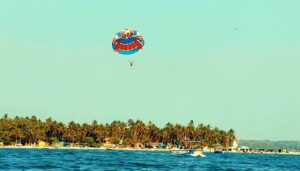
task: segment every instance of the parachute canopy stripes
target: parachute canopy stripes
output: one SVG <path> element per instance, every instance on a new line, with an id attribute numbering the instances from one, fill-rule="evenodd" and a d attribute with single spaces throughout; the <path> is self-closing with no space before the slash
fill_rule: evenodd
<path id="1" fill-rule="evenodd" d="M 119 31 L 121 32 L 116 33 L 112 41 L 112 47 L 114 51 L 120 53 L 118 54 L 128 55 L 133 54 L 137 52 L 144 47 L 144 39 L 142 35 L 137 31 L 133 29 L 129 28 L 130 29 L 126 29 Z"/>

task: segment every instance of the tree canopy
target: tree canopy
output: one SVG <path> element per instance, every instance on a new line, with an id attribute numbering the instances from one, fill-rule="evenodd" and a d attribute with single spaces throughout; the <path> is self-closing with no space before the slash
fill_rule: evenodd
<path id="1" fill-rule="evenodd" d="M 109 138 L 112 143 L 119 143 L 122 139 L 122 144 L 127 145 L 133 145 L 137 143 L 147 144 L 153 142 L 160 142 L 166 144 L 175 144 L 181 141 L 185 138 L 188 138 L 195 141 L 201 141 L 203 146 L 213 146 L 217 144 L 226 147 L 231 145 L 235 138 L 235 133 L 233 129 L 227 131 L 208 125 L 201 124 L 197 125 L 192 120 L 186 125 L 167 123 L 164 127 L 160 128 L 151 122 L 145 123 L 143 121 L 130 119 L 126 122 L 122 121 L 114 121 L 106 124 L 98 123 L 95 119 L 91 124 L 85 123 L 82 124 L 72 121 L 67 124 L 53 120 L 51 117 L 43 121 L 34 116 L 28 117 L 21 117 L 17 116 L 11 119 L 6 113 L 0 120 L 0 141 L 4 142 L 5 145 L 13 144 L 18 141 L 28 145 L 36 143 L 39 141 L 45 141 L 51 144 L 61 141 L 72 143 L 84 143 L 90 146 L 98 146 L 103 143 Z"/>

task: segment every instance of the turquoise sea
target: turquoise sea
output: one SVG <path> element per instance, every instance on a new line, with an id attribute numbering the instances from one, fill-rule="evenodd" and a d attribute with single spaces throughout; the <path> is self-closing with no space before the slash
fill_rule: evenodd
<path id="1" fill-rule="evenodd" d="M 171 156 L 169 152 L 143 151 L 126 151 L 104 150 L 73 150 L 51 149 L 0 149 L 0 170 L 300 170 L 300 155 L 267 154 L 247 154 L 225 153 L 221 154 L 205 153 L 206 157 Z"/>

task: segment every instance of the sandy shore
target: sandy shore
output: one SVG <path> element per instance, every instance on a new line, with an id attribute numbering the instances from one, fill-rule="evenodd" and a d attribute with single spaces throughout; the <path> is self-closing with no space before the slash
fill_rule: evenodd
<path id="1" fill-rule="evenodd" d="M 115 150 L 138 151 L 171 151 L 168 149 L 148 149 L 130 148 L 103 148 L 85 147 L 44 147 L 26 146 L 2 146 L 0 149 L 2 148 L 5 149 L 58 149 L 75 150 Z"/>

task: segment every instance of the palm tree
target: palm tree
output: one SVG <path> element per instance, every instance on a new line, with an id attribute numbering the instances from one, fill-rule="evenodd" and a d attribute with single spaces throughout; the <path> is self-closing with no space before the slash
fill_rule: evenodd
<path id="1" fill-rule="evenodd" d="M 165 126 L 162 131 L 163 135 L 163 140 L 162 140 L 165 144 L 168 143 L 169 143 L 173 144 L 177 142 L 177 136 L 178 138 L 177 132 L 174 127 L 173 124 L 172 125 L 169 121 Z"/>
<path id="2" fill-rule="evenodd" d="M 185 130 L 185 132 L 189 139 L 190 138 L 191 140 L 195 140 L 196 136 L 196 130 L 194 125 L 194 121 L 192 119 L 188 124 L 188 125 Z"/>
<path id="3" fill-rule="evenodd" d="M 115 140 L 123 140 L 124 144 L 147 143 L 160 141 L 166 144 L 169 143 L 176 144 L 186 137 L 188 137 L 192 140 L 200 140 L 207 145 L 220 144 L 224 145 L 226 147 L 232 144 L 236 137 L 233 128 L 228 131 L 221 130 L 217 127 L 213 128 L 209 125 L 200 124 L 196 128 L 194 125 L 194 121 L 192 120 L 185 126 L 178 124 L 172 125 L 174 124 L 168 122 L 162 129 L 158 128 L 154 123 L 150 122 L 146 125 L 143 121 L 129 119 L 127 123 L 120 121 L 114 121 L 109 124 L 98 124 L 96 120 L 95 120 L 90 124 L 85 123 L 81 125 L 72 121 L 66 126 L 64 123 L 55 121 L 50 117 L 43 122 L 35 116 L 27 117 L 20 117 L 10 118 L 6 113 L 4 115 L 0 120 L 0 140 L 5 142 L 5 144 L 15 141 L 20 141 L 30 144 L 36 143 L 39 139 L 45 141 L 52 143 L 53 140 L 60 141 L 64 140 L 64 141 L 73 143 L 78 142 L 87 142 L 91 145 L 104 142 L 106 138 L 112 138 Z"/>
<path id="4" fill-rule="evenodd" d="M 114 138 L 122 139 L 124 136 L 126 128 L 126 123 L 119 121 L 113 121 L 109 126 L 110 133 L 111 137 L 116 137 Z"/>
<path id="5" fill-rule="evenodd" d="M 174 128 L 176 133 L 177 138 L 176 136 L 177 143 L 181 142 L 186 136 L 185 129 L 187 129 L 183 126 L 179 124 L 176 124 Z"/>
<path id="6" fill-rule="evenodd" d="M 68 125 L 63 135 L 63 137 L 67 142 L 71 142 L 74 143 L 79 141 L 80 139 L 80 125 L 75 123 L 76 122 L 71 121 Z"/>
<path id="7" fill-rule="evenodd" d="M 130 144 L 141 143 L 143 142 L 143 138 L 146 131 L 146 125 L 140 120 L 138 120 L 134 122 L 134 121 L 130 119 L 128 122 L 128 126 L 130 134 L 131 140 Z"/>
<path id="8" fill-rule="evenodd" d="M 56 136 L 59 142 L 60 141 L 61 141 L 63 137 L 63 135 L 65 131 L 66 128 L 65 125 L 61 122 L 57 123 L 55 126 L 56 132 Z"/>
<path id="9" fill-rule="evenodd" d="M 148 132 L 147 133 L 149 143 L 150 142 L 157 142 L 159 139 L 159 128 L 154 124 L 150 121 L 147 126 L 148 130 L 147 128 Z"/>

